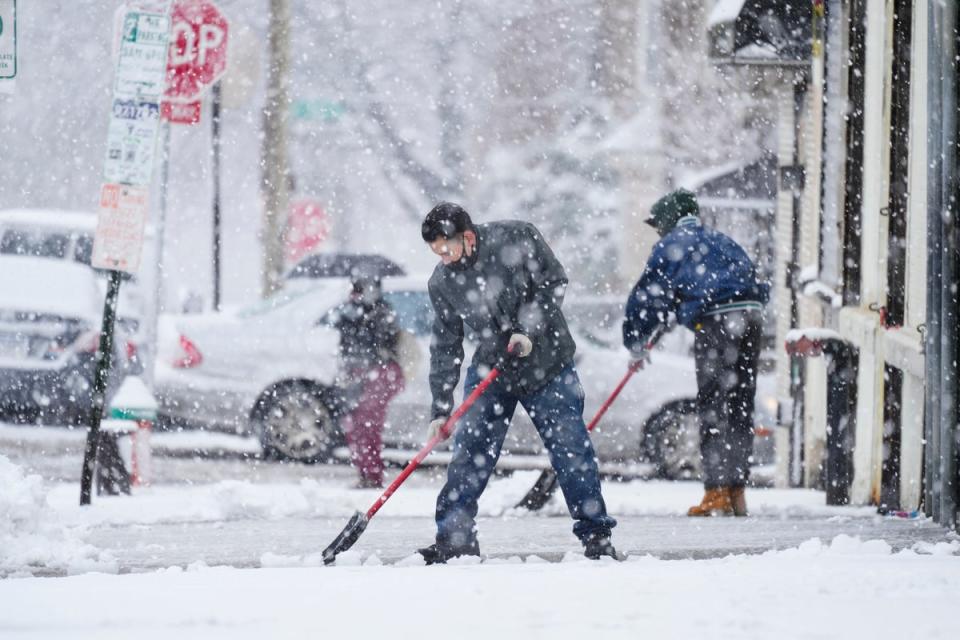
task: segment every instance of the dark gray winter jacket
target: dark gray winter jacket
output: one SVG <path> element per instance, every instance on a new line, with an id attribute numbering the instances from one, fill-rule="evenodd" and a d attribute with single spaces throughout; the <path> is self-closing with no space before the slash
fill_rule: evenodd
<path id="1" fill-rule="evenodd" d="M 453 391 L 458 382 L 464 355 L 463 345 L 465 324 L 479 341 L 472 365 L 491 367 L 497 365 L 504 354 L 511 334 L 520 333 L 530 337 L 534 348 L 528 357 L 510 362 L 503 369 L 503 379 L 510 391 L 522 396 L 541 388 L 571 362 L 576 348 L 561 310 L 567 279 L 565 271 L 533 224 L 513 221 L 477 225 L 478 243 L 473 255 L 453 265 L 438 264 L 429 281 L 429 294 L 436 313 L 431 346 L 430 384 L 433 398 L 432 418 L 449 415 L 453 407 Z"/>

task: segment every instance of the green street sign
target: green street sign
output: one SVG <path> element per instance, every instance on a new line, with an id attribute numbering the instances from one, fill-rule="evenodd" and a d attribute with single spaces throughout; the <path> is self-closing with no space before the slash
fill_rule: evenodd
<path id="1" fill-rule="evenodd" d="M 16 25 L 16 0 L 0 0 L 0 80 L 14 78 L 17 72 Z"/>
<path id="2" fill-rule="evenodd" d="M 296 120 L 320 120 L 328 122 L 333 122 L 339 120 L 342 115 L 346 112 L 346 105 L 340 102 L 325 100 L 296 99 L 292 101 L 291 110 L 292 117 Z"/>

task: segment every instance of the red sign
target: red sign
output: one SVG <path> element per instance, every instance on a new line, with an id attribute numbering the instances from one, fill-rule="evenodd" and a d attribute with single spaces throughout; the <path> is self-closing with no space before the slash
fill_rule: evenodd
<path id="1" fill-rule="evenodd" d="M 311 200 L 301 200 L 291 203 L 287 224 L 285 249 L 286 259 L 292 264 L 298 261 L 304 256 L 310 253 L 326 239 L 330 232 L 330 222 L 327 215 L 318 202 Z"/>
<path id="2" fill-rule="evenodd" d="M 199 123 L 201 118 L 201 101 L 186 103 L 180 103 L 162 102 L 160 110 L 161 119 L 173 123 L 190 125 Z"/>
<path id="3" fill-rule="evenodd" d="M 228 22 L 217 6 L 209 0 L 175 0 L 171 14 L 172 21 L 167 70 L 167 87 L 163 100 L 173 102 L 191 102 L 197 100 L 202 92 L 220 78 L 226 70 L 227 60 Z"/>

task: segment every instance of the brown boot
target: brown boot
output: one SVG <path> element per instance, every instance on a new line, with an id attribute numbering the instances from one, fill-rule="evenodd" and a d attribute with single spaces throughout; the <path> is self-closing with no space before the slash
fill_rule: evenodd
<path id="1" fill-rule="evenodd" d="M 703 498 L 700 504 L 690 508 L 687 515 L 693 517 L 722 516 L 732 516 L 734 512 L 731 500 L 730 487 L 718 487 L 720 488 L 707 489 Z"/>
<path id="2" fill-rule="evenodd" d="M 734 515 L 740 517 L 748 516 L 748 512 L 745 497 L 745 488 L 742 486 L 730 488 L 730 495 L 731 503 Z"/>

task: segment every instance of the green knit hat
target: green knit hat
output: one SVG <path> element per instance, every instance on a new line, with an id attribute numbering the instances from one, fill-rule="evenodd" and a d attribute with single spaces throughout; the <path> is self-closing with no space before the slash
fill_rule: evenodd
<path id="1" fill-rule="evenodd" d="M 672 192 L 661 198 L 651 207 L 651 216 L 644 221 L 656 229 L 661 236 L 666 235 L 674 228 L 678 220 L 685 216 L 699 216 L 699 206 L 694 193 L 682 188 Z"/>

